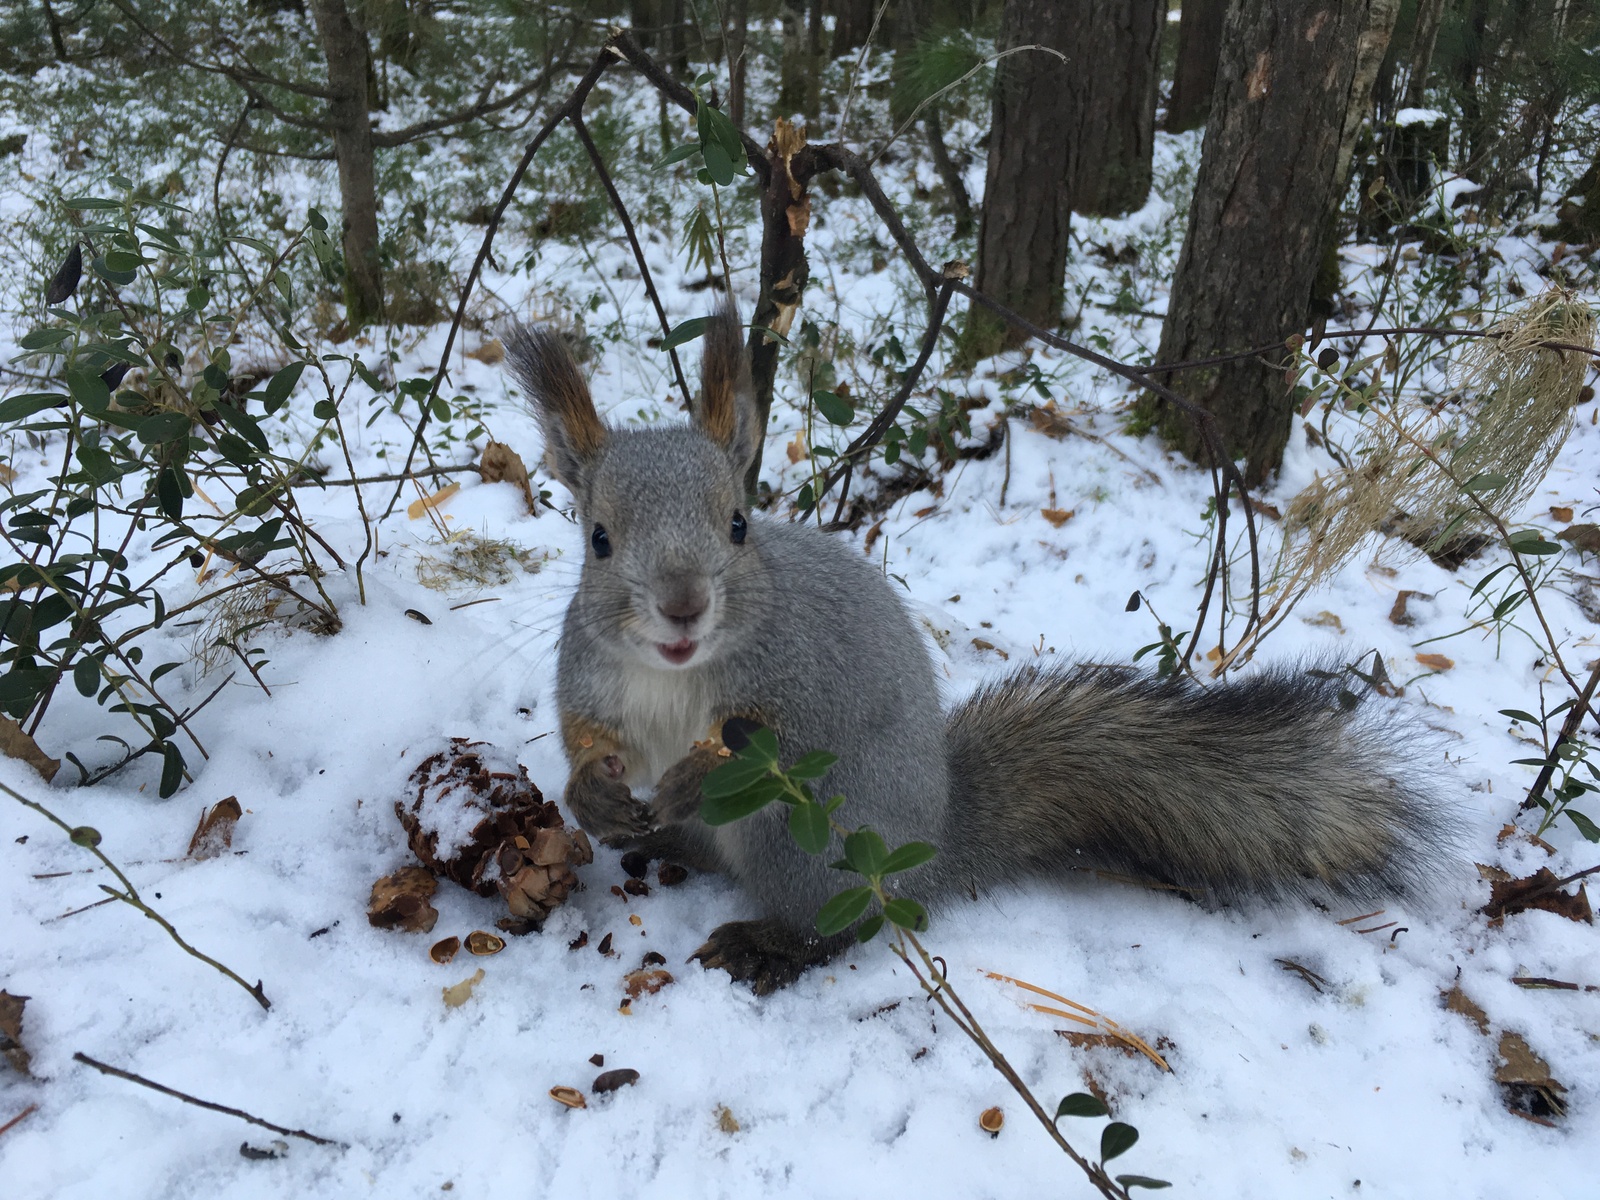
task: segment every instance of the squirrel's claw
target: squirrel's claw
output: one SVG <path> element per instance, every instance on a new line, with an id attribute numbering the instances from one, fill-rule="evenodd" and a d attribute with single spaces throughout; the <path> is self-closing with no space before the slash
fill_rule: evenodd
<path id="1" fill-rule="evenodd" d="M 652 815 L 648 807 L 636 799 L 626 784 L 596 772 L 573 777 L 566 790 L 566 805 L 582 829 L 608 845 L 631 840 L 650 832 L 653 826 Z"/>
<path id="2" fill-rule="evenodd" d="M 699 961 L 706 969 L 725 969 L 735 981 L 748 982 L 757 995 L 767 995 L 796 981 L 808 967 L 826 961 L 841 947 L 835 941 L 800 934 L 774 920 L 727 922 L 713 930 L 706 941 L 691 957 L 691 961 Z"/>

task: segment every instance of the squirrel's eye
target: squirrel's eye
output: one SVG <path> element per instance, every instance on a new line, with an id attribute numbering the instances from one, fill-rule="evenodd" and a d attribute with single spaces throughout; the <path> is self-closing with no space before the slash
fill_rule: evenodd
<path id="1" fill-rule="evenodd" d="M 731 520 L 731 539 L 734 544 L 743 544 L 745 540 L 747 531 L 747 523 L 745 517 L 736 511 Z"/>
<path id="2" fill-rule="evenodd" d="M 598 524 L 594 527 L 591 537 L 591 543 L 597 557 L 602 558 L 610 557 L 612 551 L 608 534 L 604 527 Z"/>

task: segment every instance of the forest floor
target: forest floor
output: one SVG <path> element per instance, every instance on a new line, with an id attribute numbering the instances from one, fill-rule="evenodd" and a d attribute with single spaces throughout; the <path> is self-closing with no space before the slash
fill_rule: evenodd
<path id="1" fill-rule="evenodd" d="M 376 930 L 364 918 L 373 880 L 412 861 L 393 808 L 414 765 L 454 736 L 485 740 L 517 758 L 548 797 L 560 798 L 565 774 L 551 693 L 558 632 L 584 546 L 563 488 L 549 483 L 557 509 L 529 517 L 515 488 L 470 477 L 428 517 L 382 521 L 361 604 L 348 574 L 325 581 L 345 621 L 336 637 L 271 630 L 259 687 L 232 659 L 205 670 L 195 628 L 153 634 L 149 655 L 185 660 L 170 690 L 194 704 L 232 676 L 193 724 L 210 753 L 175 799 L 156 800 L 158 766 L 138 761 L 96 788 L 74 789 L 70 767 L 49 787 L 20 762 L 0 758 L 0 781 L 103 835 L 102 848 L 188 941 L 264 987 L 271 1011 L 174 945 L 155 923 L 104 897 L 95 861 L 29 808 L 0 801 L 0 987 L 29 998 L 21 1033 L 34 1076 L 1 1070 L 0 1142 L 0 1193 L 22 1198 L 321 1196 L 952 1196 L 1084 1195 L 1089 1189 L 974 1046 L 949 1027 L 881 943 L 858 948 L 764 1000 L 687 960 L 713 925 L 751 914 L 733 886 L 711 875 L 629 896 L 617 853 L 600 848 L 565 907 L 494 957 L 433 963 L 430 943 L 492 926 L 503 906 L 444 883 L 431 935 Z M 976 1015 L 1048 1108 L 1068 1092 L 1095 1090 L 1142 1138 L 1116 1165 L 1198 1196 L 1491 1196 L 1591 1188 L 1600 1117 L 1600 951 L 1593 926 L 1539 910 L 1488 923 L 1485 868 L 1566 875 L 1595 865 L 1598 850 L 1562 821 L 1542 841 L 1496 835 L 1517 817 L 1538 749 L 1499 710 L 1538 707 L 1539 648 L 1517 629 L 1467 628 L 1474 584 L 1505 559 L 1494 550 L 1452 571 L 1376 537 L 1263 646 L 1258 663 L 1382 658 L 1401 695 L 1385 703 L 1437 735 L 1411 768 L 1440 792 L 1460 833 L 1433 894 L 1415 903 L 1208 910 L 1174 895 L 1090 878 L 1054 885 L 993 882 L 980 899 L 937 910 L 925 938 Z M 1012 415 L 1005 453 L 961 462 L 850 535 L 922 623 L 948 699 L 1038 658 L 1124 664 L 1157 635 L 1149 611 L 1124 611 L 1136 589 L 1174 630 L 1187 630 L 1206 565 L 1209 477 L 1123 425 L 1131 390 L 1076 360 L 1035 348 L 957 378 L 941 348 L 929 380 L 970 398 L 974 444 L 1037 377 L 1052 398 L 1054 420 Z M 486 282 L 488 326 L 465 335 L 451 385 L 479 400 L 491 434 L 538 465 L 541 439 L 493 354 L 494 319 L 581 311 L 598 348 L 590 382 L 611 422 L 680 420 L 660 353 L 643 341 L 655 322 L 626 246 L 610 236 L 533 246 L 513 227 Z M 1199 142 L 1161 137 L 1159 192 L 1131 218 L 1082 223 L 1068 282 L 1080 339 L 1132 360 L 1153 351 Z M 907 275 L 860 199 L 817 199 L 806 313 L 864 346 L 921 333 Z M 1600 436 L 1592 400 L 1518 524 L 1556 531 L 1600 503 Z M 1545 609 L 1577 664 L 1596 656 L 1594 561 L 1569 551 L 1566 573 L 1545 588 Z M 1025 980 L 1095 1009 L 1156 1047 L 1172 1070 L 1037 1011 L 987 971 Z M 37 738 L 52 754 L 106 763 L 107 714 L 74 692 L 57 697 Z M 438 590 L 423 583 L 452 552 L 439 530 L 518 547 L 503 581 Z M 764 479 L 791 497 L 812 467 L 789 453 L 806 420 L 785 375 L 766 443 Z M 88 1069 L 74 1051 L 340 1145 L 288 1139 Z M 1526 1119 L 1532 1085 L 1496 1081 L 1510 1032 L 1565 1090 L 1566 1115 Z M 444 325 L 341 345 L 375 363 L 392 347 L 395 377 L 429 374 L 446 337 Z M 1501 229 L 1491 283 L 1539 293 L 1554 245 Z M 709 310 L 669 233 L 646 245 L 672 323 Z M 384 406 L 350 446 L 358 473 L 393 470 L 410 430 Z M 350 559 L 365 537 L 345 487 L 303 499 L 319 533 Z M 197 862 L 184 853 L 202 808 L 232 795 L 243 808 L 228 854 Z M 1282 474 L 1259 498 L 1278 509 L 1331 462 L 1298 422 Z M 1386 247 L 1347 246 L 1341 255 L 1350 323 L 1363 323 Z M 733 229 L 728 248 L 743 313 L 756 298 L 752 230 Z M 17 490 L 55 471 L 53 449 L 14 441 L 7 451 Z M 656 951 L 675 981 L 624 1006 L 625 976 Z M 884 168 L 892 199 L 914 207 L 917 180 L 907 161 Z M 606 1096 L 591 1092 L 598 1057 L 639 1080 Z M 30 325 L 21 300 L 0 336 L 0 362 Z M 1066 1135 L 1092 1154 L 1100 1123 L 1066 1118 Z M 483 968 L 470 1000 L 450 1008 L 440 991 Z M 479 231 L 457 226 L 455 269 L 470 263 Z M 291 203 L 328 194 L 329 178 L 306 176 Z M 574 1111 L 550 1099 L 558 1085 L 590 1093 Z M 991 1105 L 1008 1114 L 998 1138 L 977 1125 Z M 1516 977 L 1573 981 L 1579 990 L 1519 987 Z M 285 420 L 272 436 L 303 445 L 305 429 Z M 135 568 L 156 558 L 142 535 L 129 552 Z M 1422 279 L 1429 262 L 1401 262 L 1399 278 Z M 32 201 L 0 193 L 13 218 Z"/>

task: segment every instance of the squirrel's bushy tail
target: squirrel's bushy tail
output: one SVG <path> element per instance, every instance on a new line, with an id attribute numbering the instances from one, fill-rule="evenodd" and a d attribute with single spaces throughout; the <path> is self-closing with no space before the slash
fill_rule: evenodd
<path id="1" fill-rule="evenodd" d="M 952 791 L 941 855 L 956 887 L 1068 870 L 1097 870 L 1176 886 L 1208 901 L 1226 902 L 1248 896 L 1404 894 L 1425 889 L 1451 840 L 1439 803 L 1417 779 L 1422 764 L 1404 760 L 1418 740 L 1379 715 L 1341 706 L 1342 683 L 1286 667 L 1209 687 L 1113 668 L 1024 669 L 981 689 L 949 714 L 946 728 Z"/>

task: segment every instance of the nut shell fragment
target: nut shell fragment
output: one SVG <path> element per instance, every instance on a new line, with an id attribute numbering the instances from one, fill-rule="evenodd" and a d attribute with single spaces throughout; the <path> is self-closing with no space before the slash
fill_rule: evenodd
<path id="1" fill-rule="evenodd" d="M 990 1134 L 991 1137 L 997 1137 L 1004 1124 L 1004 1115 L 1002 1109 L 998 1107 L 990 1107 L 982 1112 L 979 1118 L 979 1124 L 981 1129 Z"/>
<path id="2" fill-rule="evenodd" d="M 475 956 L 487 956 L 499 953 L 505 948 L 505 940 L 497 936 L 481 930 L 476 930 L 469 934 L 465 941 L 466 949 Z"/>
<path id="3" fill-rule="evenodd" d="M 421 867 L 406 867 L 376 881 L 371 892 L 368 912 L 369 922 L 376 928 L 398 928 L 410 932 L 428 932 L 432 930 L 439 915 L 429 902 L 437 887 L 437 882 L 429 871 Z"/>
<path id="4" fill-rule="evenodd" d="M 442 965 L 449 963 L 457 954 L 461 946 L 461 941 L 458 937 L 452 936 L 435 943 L 430 949 L 430 958 L 436 963 Z"/>
<path id="5" fill-rule="evenodd" d="M 583 1094 L 575 1088 L 559 1085 L 549 1089 L 549 1095 L 559 1103 L 571 1109 L 581 1109 L 587 1107 L 586 1100 Z"/>

